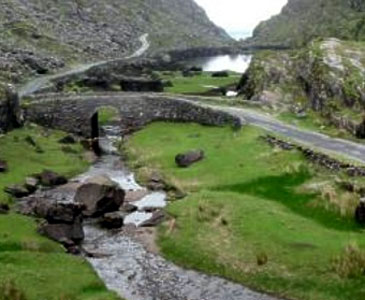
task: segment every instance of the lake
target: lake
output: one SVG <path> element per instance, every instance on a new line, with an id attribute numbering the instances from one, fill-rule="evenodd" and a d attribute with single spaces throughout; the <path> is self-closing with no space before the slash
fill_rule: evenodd
<path id="1" fill-rule="evenodd" d="M 210 72 L 214 72 L 226 70 L 235 72 L 240 73 L 244 73 L 247 69 L 252 59 L 252 55 L 244 54 L 237 55 L 223 55 L 208 57 L 201 57 L 192 59 L 187 62 L 193 66 L 202 67 L 204 71 Z"/>

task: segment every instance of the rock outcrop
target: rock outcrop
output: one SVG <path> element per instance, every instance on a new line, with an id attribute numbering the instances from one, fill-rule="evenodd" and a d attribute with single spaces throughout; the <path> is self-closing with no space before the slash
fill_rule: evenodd
<path id="1" fill-rule="evenodd" d="M 332 38 L 327 40 L 313 42 L 306 48 L 296 51 L 267 51 L 256 55 L 247 71 L 243 76 L 239 86 L 239 89 L 246 99 L 258 102 L 264 105 L 288 110 L 300 114 L 310 109 L 320 113 L 327 122 L 345 130 L 360 138 L 365 138 L 364 108 L 365 104 L 365 84 L 363 79 L 365 75 L 365 52 L 361 43 L 343 41 Z"/>

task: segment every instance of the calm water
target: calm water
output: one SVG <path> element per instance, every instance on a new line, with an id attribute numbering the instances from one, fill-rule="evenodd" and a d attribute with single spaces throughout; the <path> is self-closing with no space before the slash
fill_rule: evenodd
<path id="1" fill-rule="evenodd" d="M 247 69 L 251 61 L 252 56 L 247 54 L 241 54 L 239 55 L 223 55 L 208 57 L 202 57 L 193 59 L 188 62 L 191 65 L 202 67 L 203 71 L 212 72 L 221 71 L 225 70 L 232 71 L 240 73 L 244 73 Z"/>

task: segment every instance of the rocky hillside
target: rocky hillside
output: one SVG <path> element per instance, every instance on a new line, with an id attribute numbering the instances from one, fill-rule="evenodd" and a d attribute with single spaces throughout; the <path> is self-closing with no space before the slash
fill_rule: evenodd
<path id="1" fill-rule="evenodd" d="M 365 1 L 361 0 L 289 0 L 287 4 L 279 15 L 272 17 L 270 20 L 262 22 L 255 30 L 252 38 L 247 41 L 249 44 L 257 46 L 271 46 L 300 47 L 306 44 L 313 39 L 319 37 L 336 37 L 342 39 L 361 40 L 365 40 Z"/>
<path id="2" fill-rule="evenodd" d="M 281 51 L 268 51 L 257 54 L 253 60 L 248 70 L 242 79 L 240 85 L 241 93 L 248 99 L 277 110 L 287 110 L 300 114 L 310 110 L 318 111 L 329 121 L 339 127 L 344 128 L 359 137 L 365 138 L 364 124 L 365 94 L 365 83 L 363 79 L 365 75 L 365 42 L 342 41 L 332 38 L 322 41 L 312 42 L 309 46 L 301 50 Z"/>
<path id="3" fill-rule="evenodd" d="M 18 82 L 26 77 L 50 72 L 67 64 L 118 57 L 132 52 L 138 45 L 138 36 L 148 32 L 152 51 L 187 48 L 199 46 L 220 46 L 229 44 L 233 41 L 223 30 L 215 26 L 208 18 L 204 11 L 192 0 L 61 0 L 1 0 L 0 5 L 0 81 L 13 82 Z"/>

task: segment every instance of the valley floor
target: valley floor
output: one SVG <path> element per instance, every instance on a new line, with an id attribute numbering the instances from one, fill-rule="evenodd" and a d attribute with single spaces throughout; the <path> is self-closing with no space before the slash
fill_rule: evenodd
<path id="1" fill-rule="evenodd" d="M 135 166 L 142 181 L 148 179 L 148 175 L 157 171 L 171 184 L 189 193 L 185 199 L 170 203 L 168 211 L 172 219 L 160 228 L 158 241 L 162 253 L 169 259 L 183 266 L 222 276 L 260 290 L 291 299 L 365 299 L 364 253 L 365 240 L 362 229 L 353 221 L 353 212 L 359 196 L 344 190 L 340 183 L 349 180 L 346 175 L 333 173 L 311 164 L 298 152 L 272 148 L 259 138 L 264 132 L 249 126 L 236 133 L 228 128 L 213 128 L 194 125 L 156 123 L 134 135 L 126 145 L 132 167 Z M 175 166 L 175 154 L 196 148 L 203 149 L 206 154 L 205 160 L 187 169 L 180 169 Z"/>

